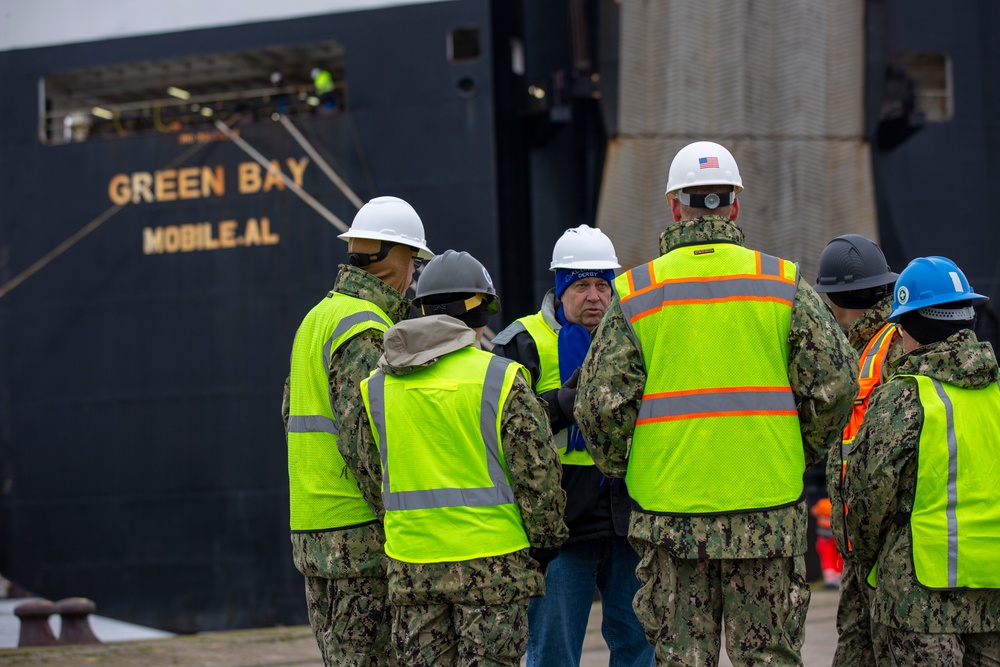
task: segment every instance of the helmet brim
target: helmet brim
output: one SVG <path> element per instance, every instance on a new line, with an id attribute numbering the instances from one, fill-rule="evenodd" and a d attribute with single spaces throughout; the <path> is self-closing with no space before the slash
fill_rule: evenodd
<path id="1" fill-rule="evenodd" d="M 417 252 L 417 258 L 424 260 L 429 260 L 434 258 L 434 253 L 428 248 L 424 242 L 408 238 L 395 234 L 358 230 L 360 231 L 349 231 L 338 235 L 338 238 L 347 241 L 353 238 L 357 238 L 375 240 L 383 240 L 408 246 L 414 248 Z"/>
<path id="2" fill-rule="evenodd" d="M 989 297 L 973 292 L 960 295 L 961 298 L 954 298 L 949 295 L 940 299 L 936 299 L 926 300 L 919 302 L 915 305 L 902 305 L 895 308 L 885 320 L 894 323 L 898 323 L 902 315 L 910 312 L 917 311 L 923 308 L 944 305 L 950 303 L 963 302 L 968 301 L 970 305 L 977 306 L 989 301 Z"/>
<path id="3" fill-rule="evenodd" d="M 837 282 L 830 284 L 823 284 L 818 282 L 813 286 L 815 291 L 819 293 L 832 293 L 853 291 L 886 285 L 894 284 L 898 278 L 898 274 L 894 272 L 888 272 L 883 274 L 856 281 L 849 282 Z"/>
<path id="4" fill-rule="evenodd" d="M 621 265 L 616 262 L 606 261 L 582 261 L 578 262 L 556 262 L 550 263 L 550 271 L 555 271 L 559 269 L 588 270 L 604 270 L 621 268 Z"/>

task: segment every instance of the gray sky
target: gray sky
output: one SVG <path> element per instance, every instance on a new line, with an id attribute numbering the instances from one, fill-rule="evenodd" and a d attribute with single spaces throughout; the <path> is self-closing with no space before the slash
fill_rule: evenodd
<path id="1" fill-rule="evenodd" d="M 167 2 L 147 2 L 135 0 L 0 0 L 0 51 L 139 35 L 163 33 L 214 26 L 231 25 L 398 5 L 417 4 L 428 0 L 238 0 L 234 2 L 207 2 L 203 0 L 171 0 Z"/>

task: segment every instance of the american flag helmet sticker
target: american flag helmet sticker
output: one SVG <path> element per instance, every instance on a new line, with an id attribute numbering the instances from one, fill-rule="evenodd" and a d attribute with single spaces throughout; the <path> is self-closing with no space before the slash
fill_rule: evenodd
<path id="1" fill-rule="evenodd" d="M 719 169 L 719 164 L 718 157 L 702 157 L 698 159 L 700 169 L 706 169 L 710 168 Z"/>

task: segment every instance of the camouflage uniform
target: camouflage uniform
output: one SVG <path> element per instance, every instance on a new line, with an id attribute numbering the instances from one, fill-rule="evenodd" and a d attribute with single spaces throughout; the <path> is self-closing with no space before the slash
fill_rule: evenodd
<path id="1" fill-rule="evenodd" d="M 380 522 L 327 531 L 291 534 L 295 566 L 305 577 L 306 597 L 310 621 L 326 665 L 358 665 L 395 664 L 395 655 L 391 649 L 386 575 L 387 560 L 383 551 L 384 535 Z M 375 369 L 383 345 L 380 331 L 369 330 L 351 339 L 332 356 L 329 373 L 329 393 L 334 414 L 345 415 L 363 407 L 358 383 Z M 394 322 L 404 319 L 409 310 L 409 301 L 381 280 L 356 267 L 341 265 L 333 291 L 368 301 L 378 306 Z M 342 473 L 352 477 L 350 443 L 339 436 L 337 445 L 349 466 Z M 282 407 L 286 433 L 289 413 L 289 385 L 286 379 Z M 359 487 L 370 482 L 366 477 L 356 476 Z M 379 516 L 381 504 L 372 505 Z"/>
<path id="2" fill-rule="evenodd" d="M 523 550 L 507 554 L 458 562 L 412 563 L 388 559 L 389 599 L 393 607 L 393 637 L 402 665 L 518 665 L 527 645 L 527 598 L 544 594 L 544 576 L 537 562 Z M 562 519 L 566 497 L 559 484 L 560 461 L 553 441 L 546 408 L 538 401 L 525 378 L 519 373 L 501 410 L 501 449 L 527 538 L 533 548 L 548 549 L 560 546 L 569 534 Z M 363 406 L 341 424 L 340 437 L 355 444 L 352 450 L 359 474 L 368 478 L 360 487 L 371 504 L 381 505 L 382 472 L 379 451 Z M 432 316 L 406 322 L 407 327 L 427 327 L 431 331 L 440 331 L 440 340 L 423 352 L 434 358 L 417 366 L 393 365 L 398 357 L 388 353 L 379 361 L 379 368 L 389 375 L 404 375 L 413 369 L 435 363 L 440 357 L 475 341 L 456 337 L 456 332 L 473 333 L 463 322 L 447 316 Z M 450 321 L 450 326 L 441 327 L 441 320 Z M 385 334 L 389 341 L 395 327 Z"/>
<path id="3" fill-rule="evenodd" d="M 838 642 L 833 662 L 834 667 L 851 667 L 857 665 L 870 665 L 875 663 L 870 626 L 870 608 L 869 588 L 865 580 L 867 572 L 856 567 L 848 556 L 843 521 L 844 514 L 841 487 L 842 461 L 839 442 L 829 454 L 826 469 L 827 486 L 831 504 L 831 528 L 841 554 L 845 555 L 837 615 Z M 847 333 L 848 341 L 859 355 L 883 326 L 892 309 L 893 296 L 887 296 L 865 311 L 850 327 Z M 901 338 L 895 334 L 883 365 L 883 382 L 889 364 L 904 354 Z"/>
<path id="4" fill-rule="evenodd" d="M 658 664 L 717 664 L 722 620 L 725 616 L 728 655 L 734 664 L 798 664 L 810 591 L 804 577 L 807 523 L 805 498 L 793 506 L 763 511 L 706 516 L 657 514 L 633 509 L 628 536 L 642 558 L 637 574 L 643 585 L 635 599 L 634 608 L 656 650 Z M 817 294 L 800 276 L 791 314 L 789 380 L 797 401 L 806 466 L 817 462 L 839 439 L 858 389 L 856 356 Z M 596 332 L 580 377 L 575 413 L 596 464 L 609 476 L 625 477 L 633 432 L 646 380 L 643 356 L 616 297 Z M 733 221 L 712 215 L 671 225 L 660 237 L 660 251 L 664 254 L 683 244 L 724 242 L 743 244 L 744 234 Z"/>
<path id="5" fill-rule="evenodd" d="M 878 579 L 871 606 L 875 652 L 880 663 L 953 665 L 968 664 L 996 665 L 1000 659 L 1000 590 L 971 589 L 950 591 L 929 590 L 918 584 L 914 571 L 909 523 L 898 518 L 912 511 L 916 484 L 917 448 L 923 423 L 923 413 L 914 382 L 901 377 L 875 389 L 851 454 L 859 459 L 849 465 L 843 491 L 850 510 L 845 519 L 853 550 L 854 565 L 866 575 L 878 561 Z M 922 375 L 963 388 L 982 388 L 997 382 L 1000 372 L 990 343 L 979 343 L 971 329 L 963 329 L 944 341 L 923 346 L 895 361 L 890 368 L 891 373 Z"/>

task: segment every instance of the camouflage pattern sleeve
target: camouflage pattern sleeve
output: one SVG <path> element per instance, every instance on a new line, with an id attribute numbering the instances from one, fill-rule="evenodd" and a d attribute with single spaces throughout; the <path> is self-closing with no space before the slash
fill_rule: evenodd
<path id="1" fill-rule="evenodd" d="M 381 469 L 378 458 L 378 451 L 371 434 L 360 388 L 361 381 L 367 378 L 376 367 L 383 350 L 382 334 L 376 330 L 369 330 L 354 337 L 341 347 L 331 360 L 329 389 L 331 405 L 338 422 L 337 446 L 347 465 L 344 474 L 355 478 L 363 495 L 380 518 L 383 514 L 381 499 Z M 375 447 L 373 462 L 370 450 Z M 370 469 L 374 462 L 375 470 Z"/>
<path id="2" fill-rule="evenodd" d="M 833 317 L 816 292 L 800 276 L 792 312 L 789 339 L 791 345 L 788 374 L 791 387 L 796 397 L 807 468 L 818 462 L 840 442 L 843 429 L 850 417 L 854 400 L 858 392 L 858 355 L 849 344 Z"/>
<path id="3" fill-rule="evenodd" d="M 582 366 L 574 412 L 585 441 L 598 468 L 608 477 L 625 477 L 629 448 L 645 384 L 646 374 L 641 352 L 621 309 L 618 299 L 614 298 L 602 321 L 594 333 L 588 353 Z"/>
<path id="4" fill-rule="evenodd" d="M 351 414 L 340 428 L 338 439 L 338 447 L 343 450 L 350 449 L 351 460 L 345 460 L 354 473 L 363 496 L 380 521 L 384 520 L 384 512 L 381 495 L 382 473 L 379 449 L 366 412 L 362 404 L 361 409 Z M 341 446 L 340 439 L 345 439 L 345 444 Z"/>
<path id="5" fill-rule="evenodd" d="M 900 482 L 904 475 L 915 476 L 916 449 L 923 417 L 915 386 L 912 382 L 900 379 L 877 388 L 872 396 L 863 422 L 856 436 L 849 459 L 843 492 L 849 511 L 845 517 L 847 532 L 853 548 L 853 555 L 865 573 L 874 565 L 897 512 L 909 511 L 912 507 L 899 507 Z"/>
<path id="6" fill-rule="evenodd" d="M 561 545 L 568 537 L 568 530 L 563 520 L 566 496 L 561 486 L 561 465 L 558 452 L 553 440 L 547 412 L 535 396 L 522 373 L 518 374 L 504 405 L 501 420 L 501 442 L 504 458 L 520 510 L 523 524 L 530 543 L 533 547 L 552 548 Z"/>

